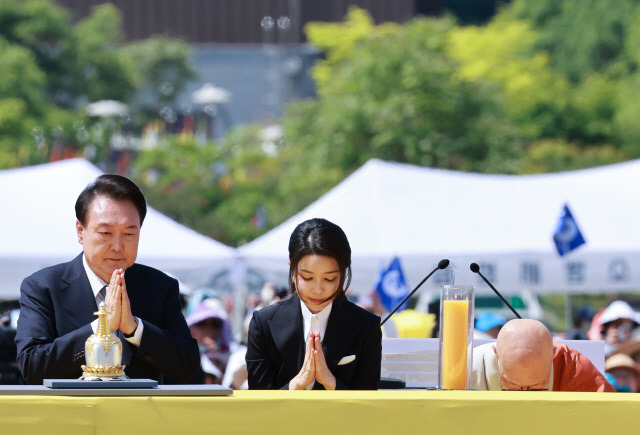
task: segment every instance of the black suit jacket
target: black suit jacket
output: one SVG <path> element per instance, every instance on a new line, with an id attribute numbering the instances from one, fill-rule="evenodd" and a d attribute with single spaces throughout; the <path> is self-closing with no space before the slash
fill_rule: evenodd
<path id="1" fill-rule="evenodd" d="M 26 278 L 21 285 L 20 310 L 16 338 L 19 366 L 28 384 L 42 384 L 44 378 L 79 378 L 82 374 L 81 365 L 85 364 L 84 351 L 85 340 L 93 333 L 90 323 L 96 318 L 97 305 L 80 255 L 72 261 L 43 269 Z M 199 353 L 196 340 L 192 337 L 181 310 L 178 282 L 156 269 L 141 265 L 135 264 L 125 271 L 125 280 L 133 315 L 139 317 L 144 325 L 140 348 L 123 339 L 123 355 L 122 364 L 126 365 L 125 374 L 131 378 L 149 378 L 163 382 L 163 374 L 178 382 L 189 382 L 199 371 Z"/>
<path id="2" fill-rule="evenodd" d="M 290 380 L 298 374 L 303 364 L 305 352 L 305 340 L 303 336 L 303 321 L 299 298 L 295 296 L 255 312 L 250 323 L 246 358 L 248 373 L 249 389 L 288 389 Z M 344 299 L 336 299 L 333 304 L 322 345 L 328 368 L 336 379 L 336 389 L 369 390 L 377 389 L 380 377 L 381 361 L 381 340 L 382 336 L 379 317 Z M 356 359 L 349 363 L 338 365 L 341 359 L 353 355 Z M 325 388 L 316 382 L 314 389 Z"/>

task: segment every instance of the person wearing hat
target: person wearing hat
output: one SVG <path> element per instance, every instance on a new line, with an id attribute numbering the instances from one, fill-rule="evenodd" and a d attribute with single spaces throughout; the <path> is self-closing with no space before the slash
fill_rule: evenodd
<path id="1" fill-rule="evenodd" d="M 619 353 L 611 356 L 605 361 L 605 373 L 613 378 L 616 391 L 621 392 L 638 392 L 640 384 L 640 370 L 634 359 L 623 353 Z"/>
<path id="2" fill-rule="evenodd" d="M 640 368 L 640 337 L 636 337 L 632 339 L 616 345 L 616 346 L 611 355 L 612 356 L 616 354 L 622 353 L 627 355 L 631 357 Z"/>
<path id="3" fill-rule="evenodd" d="M 223 305 L 219 299 L 211 298 L 205 298 L 186 319 L 192 335 L 197 341 L 200 352 L 202 373 L 197 377 L 198 383 L 213 384 L 220 384 L 226 368 L 230 352 L 232 337 L 231 325 Z"/>
<path id="4" fill-rule="evenodd" d="M 496 343 L 489 343 L 473 348 L 473 388 L 477 390 L 492 390 L 533 391 L 538 390 L 596 392 L 615 392 L 614 388 L 591 362 L 588 358 L 579 352 L 564 345 L 553 341 L 550 332 L 541 322 L 531 319 L 514 319 L 505 324 L 498 335 Z"/>
<path id="5" fill-rule="evenodd" d="M 602 335 L 605 342 L 605 355 L 612 354 L 616 346 L 631 339 L 633 329 L 640 324 L 640 316 L 627 302 L 620 300 L 616 300 L 609 305 L 602 313 L 599 319 L 602 329 Z"/>

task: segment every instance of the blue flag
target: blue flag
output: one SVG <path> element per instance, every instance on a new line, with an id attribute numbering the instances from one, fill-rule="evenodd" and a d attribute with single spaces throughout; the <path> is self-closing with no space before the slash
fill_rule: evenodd
<path id="1" fill-rule="evenodd" d="M 389 311 L 393 310 L 400 301 L 409 294 L 409 293 L 398 257 L 394 257 L 388 268 L 381 270 L 376 283 L 375 288 L 380 298 L 381 302 L 385 307 Z M 398 309 L 398 312 L 406 308 L 409 302 L 408 300 L 403 306 Z"/>
<path id="2" fill-rule="evenodd" d="M 554 242 L 559 255 L 563 256 L 582 245 L 586 243 L 584 238 L 567 204 L 565 204 L 553 237 Z"/>

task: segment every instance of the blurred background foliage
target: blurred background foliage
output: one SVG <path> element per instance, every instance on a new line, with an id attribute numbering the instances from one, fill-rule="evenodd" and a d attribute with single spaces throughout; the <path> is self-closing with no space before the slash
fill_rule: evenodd
<path id="1" fill-rule="evenodd" d="M 492 173 L 526 174 L 585 168 L 640 158 L 640 69 L 640 0 L 584 0 L 576 2 L 514 0 L 504 4 L 492 18 L 480 25 L 463 17 L 415 18 L 403 24 L 375 24 L 367 12 L 353 7 L 342 23 L 310 23 L 305 30 L 308 40 L 324 54 L 311 71 L 317 87 L 317 98 L 291 103 L 277 125 L 244 125 L 232 131 L 222 140 L 206 141 L 185 133 L 161 134 L 165 120 L 160 116 L 194 75 L 187 43 L 162 36 L 134 43 L 123 43 L 120 13 L 109 4 L 97 7 L 89 17 L 73 25 L 67 13 L 48 0 L 0 1 L 0 169 L 83 155 L 105 169 L 111 169 L 114 139 L 137 141 L 127 173 L 139 182 L 154 207 L 198 231 L 233 246 L 250 241 L 304 208 L 372 157 L 433 167 Z M 86 114 L 87 103 L 106 99 L 120 100 L 132 108 L 127 116 L 95 118 Z M 150 144 L 140 139 L 152 132 L 158 137 Z"/>
<path id="2" fill-rule="evenodd" d="M 90 16 L 74 25 L 67 11 L 48 0 L 28 0 L 22 1 L 0 0 L 0 77 L 0 168 L 7 168 L 39 163 L 53 159 L 84 155 L 97 163 L 106 160 L 111 133 L 116 131 L 140 132 L 143 125 L 156 117 L 161 105 L 173 100 L 189 78 L 194 76 L 189 59 L 190 49 L 188 43 L 159 37 L 137 43 L 123 44 L 120 12 L 108 3 L 95 8 Z M 85 109 L 88 103 L 102 100 L 115 100 L 127 103 L 138 102 L 130 116 L 111 118 L 89 117 Z"/>

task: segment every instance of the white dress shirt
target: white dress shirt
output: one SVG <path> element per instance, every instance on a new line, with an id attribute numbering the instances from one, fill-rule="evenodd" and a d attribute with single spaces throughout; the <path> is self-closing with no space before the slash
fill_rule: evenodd
<path id="1" fill-rule="evenodd" d="M 308 342 L 310 332 L 319 332 L 321 341 L 323 341 L 327 325 L 333 302 L 331 302 L 321 311 L 315 314 L 309 310 L 302 300 L 300 301 L 303 320 L 305 342 Z"/>

